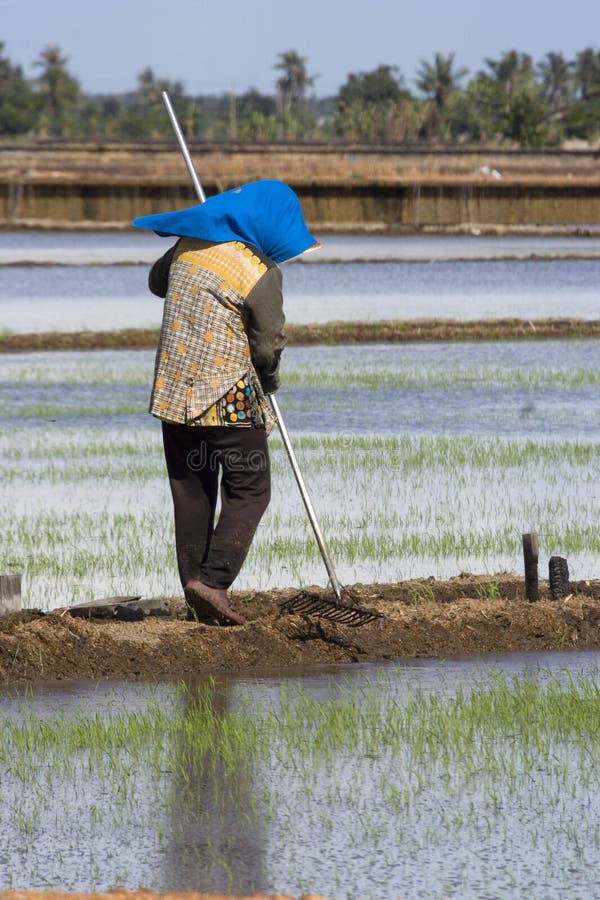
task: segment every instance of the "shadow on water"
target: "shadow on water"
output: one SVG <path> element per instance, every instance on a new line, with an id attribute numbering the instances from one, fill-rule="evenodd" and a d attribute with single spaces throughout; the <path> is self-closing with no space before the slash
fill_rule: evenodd
<path id="1" fill-rule="evenodd" d="M 231 683 L 209 681 L 192 684 L 181 696 L 184 725 L 178 736 L 174 754 L 176 761 L 171 789 L 164 859 L 163 889 L 176 891 L 256 893 L 264 882 L 267 832 L 256 801 L 251 761 L 240 757 L 226 758 L 215 747 L 230 707 Z M 199 741 L 197 729 L 203 722 L 214 734 L 201 733 Z"/>

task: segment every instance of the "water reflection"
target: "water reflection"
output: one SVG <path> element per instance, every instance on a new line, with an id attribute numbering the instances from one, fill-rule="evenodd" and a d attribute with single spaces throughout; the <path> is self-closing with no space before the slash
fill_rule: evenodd
<path id="1" fill-rule="evenodd" d="M 287 745 L 285 730 L 276 726 L 260 758 L 240 757 L 240 742 L 228 741 L 228 717 L 249 713 L 249 719 L 288 710 L 295 683 L 319 704 L 330 703 L 337 711 L 353 700 L 359 707 L 377 694 L 387 709 L 402 710 L 419 694 L 421 706 L 439 694 L 443 709 L 462 693 L 496 685 L 500 676 L 534 679 L 540 684 L 598 683 L 598 651 L 558 653 L 516 654 L 450 660 L 400 660 L 393 663 L 328 667 L 196 683 L 183 693 L 171 684 L 149 685 L 109 683 L 46 686 L 20 698 L 1 698 L 2 713 L 18 718 L 50 707 L 67 721 L 77 716 L 76 693 L 89 716 L 110 714 L 117 707 L 141 711 L 144 698 L 172 709 L 179 726 L 162 746 L 150 738 L 148 755 L 129 765 L 126 746 L 113 758 L 87 760 L 84 741 L 69 758 L 34 757 L 30 782 L 7 776 L 3 760 L 0 811 L 4 842 L 0 849 L 0 879 L 4 887 L 60 888 L 72 891 L 105 890 L 118 883 L 133 890 L 143 884 L 159 892 L 173 891 L 318 893 L 343 900 L 395 900 L 399 897 L 485 897 L 520 898 L 543 883 L 543 897 L 595 896 L 595 856 L 598 838 L 597 747 L 566 733 L 549 746 L 521 744 L 519 734 L 485 727 L 468 754 L 458 757 L 444 752 L 444 740 L 454 740 L 451 729 L 431 744 L 432 754 L 415 749 L 428 733 L 412 731 L 391 755 L 383 732 L 380 755 L 361 743 L 312 755 L 310 724 Z M 28 812 L 33 829 L 23 834 L 16 818 Z M 429 724 L 435 736 L 435 715 Z"/>
<path id="2" fill-rule="evenodd" d="M 193 684 L 181 696 L 182 708 L 187 722 L 179 736 L 174 754 L 175 760 L 164 861 L 163 890 L 252 894 L 260 890 L 264 879 L 267 830 L 253 782 L 252 761 L 242 758 L 226 759 L 213 749 L 230 707 L 231 681 L 217 682 L 211 680 Z M 202 742 L 196 739 L 198 723 L 208 722 L 213 734 L 201 733 Z"/>

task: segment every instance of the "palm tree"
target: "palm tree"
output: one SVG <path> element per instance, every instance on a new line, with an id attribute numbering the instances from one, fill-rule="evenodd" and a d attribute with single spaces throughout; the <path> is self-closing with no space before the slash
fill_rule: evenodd
<path id="1" fill-rule="evenodd" d="M 495 80 L 502 88 L 508 101 L 520 89 L 533 87 L 533 61 L 529 54 L 519 52 L 515 50 L 511 50 L 503 54 L 499 61 L 488 58 L 485 61 Z"/>
<path id="2" fill-rule="evenodd" d="M 545 116 L 545 108 L 541 98 L 539 85 L 535 82 L 533 61 L 531 55 L 513 50 L 509 50 L 498 60 L 486 59 L 486 64 L 491 71 L 491 76 L 482 73 L 484 78 L 491 77 L 490 104 L 500 132 L 503 137 L 516 141 L 523 146 L 531 146 L 540 145 L 544 139 L 543 125 Z"/>
<path id="3" fill-rule="evenodd" d="M 600 94 L 600 53 L 590 47 L 585 49 L 577 54 L 574 68 L 577 94 L 581 100 L 586 101 Z"/>
<path id="4" fill-rule="evenodd" d="M 69 116 L 73 113 L 80 94 L 79 83 L 67 70 L 66 66 L 67 60 L 62 54 L 58 46 L 50 45 L 41 52 L 33 66 L 43 69 L 37 80 L 38 94 L 43 104 L 43 112 L 46 113 L 50 131 L 54 133 L 62 134 Z"/>
<path id="5" fill-rule="evenodd" d="M 433 64 L 422 59 L 416 81 L 418 89 L 429 98 L 423 109 L 423 133 L 431 138 L 435 135 L 443 139 L 447 138 L 447 111 L 450 98 L 457 91 L 460 80 L 467 74 L 465 69 L 454 70 L 454 52 L 446 56 L 440 53 L 435 53 Z"/>
<path id="6" fill-rule="evenodd" d="M 542 83 L 542 92 L 552 111 L 556 111 L 565 107 L 571 99 L 572 89 L 572 77 L 573 63 L 566 60 L 561 52 L 548 52 L 545 57 L 537 66 L 537 71 Z"/>
<path id="7" fill-rule="evenodd" d="M 438 111 L 443 110 L 446 105 L 451 94 L 457 90 L 462 79 L 467 74 L 467 70 L 462 68 L 453 72 L 455 52 L 451 52 L 447 57 L 440 53 L 436 53 L 432 64 L 422 59 L 420 68 L 417 74 L 417 86 L 420 91 L 434 101 Z"/>
<path id="8" fill-rule="evenodd" d="M 30 84 L 25 78 L 19 66 L 13 66 L 10 60 L 4 51 L 4 42 L 0 41 L 0 135 L 24 133 L 33 127 L 35 118 L 35 108 L 33 92 Z"/>
<path id="9" fill-rule="evenodd" d="M 279 58 L 273 69 L 283 72 L 281 76 L 277 79 L 276 84 L 279 93 L 281 113 L 288 113 L 294 105 L 302 106 L 304 102 L 306 89 L 314 84 L 315 77 L 308 76 L 306 66 L 306 58 L 300 57 L 296 51 L 290 50 L 277 55 Z"/>

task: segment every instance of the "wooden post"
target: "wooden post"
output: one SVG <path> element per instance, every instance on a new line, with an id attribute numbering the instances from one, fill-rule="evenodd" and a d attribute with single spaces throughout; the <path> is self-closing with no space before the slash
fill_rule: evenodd
<path id="1" fill-rule="evenodd" d="M 539 600 L 538 566 L 539 548 L 538 534 L 534 532 L 522 534 L 524 561 L 526 599 L 530 602 L 535 602 Z"/>
<path id="2" fill-rule="evenodd" d="M 21 575 L 0 575 L 0 616 L 2 616 L 21 611 Z"/>

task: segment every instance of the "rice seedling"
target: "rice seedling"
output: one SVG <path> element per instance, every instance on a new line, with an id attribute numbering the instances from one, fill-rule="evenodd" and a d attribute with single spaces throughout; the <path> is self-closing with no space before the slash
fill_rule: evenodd
<path id="1" fill-rule="evenodd" d="M 393 580 L 434 575 L 441 578 L 461 570 L 521 570 L 520 533 L 536 529 L 548 554 L 568 555 L 574 577 L 593 577 L 598 551 L 596 486 L 600 475 L 597 410 L 591 400 L 598 382 L 593 343 L 564 345 L 551 366 L 529 346 L 526 366 L 513 345 L 496 345 L 490 352 L 451 345 L 439 348 L 394 347 L 299 349 L 288 355 L 289 402 L 282 400 L 303 470 L 343 581 Z M 177 593 L 171 514 L 158 426 L 145 413 L 154 354 L 135 352 L 31 354 L 0 359 L 4 430 L 0 436 L 0 465 L 5 491 L 0 505 L 4 526 L 0 541 L 0 565 L 5 572 L 23 572 L 26 601 L 45 608 L 110 592 Z M 279 438 L 271 438 L 274 496 L 239 583 L 239 588 L 324 583 L 325 577 Z M 538 399 L 559 404 L 550 431 L 532 440 L 519 413 L 528 381 Z M 468 419 L 479 402 L 470 392 L 484 389 L 508 400 L 496 411 L 483 409 L 482 419 Z M 384 415 L 397 398 L 416 404 L 414 423 L 402 416 L 389 426 Z M 389 397 L 381 408 L 383 433 L 369 420 L 356 417 L 358 390 L 365 410 L 379 416 L 377 402 Z M 574 409 L 586 419 L 579 437 L 573 435 L 568 423 Z M 419 405 L 429 399 L 437 419 L 425 427 Z M 315 423 L 330 427 L 331 433 L 314 434 Z"/>
<path id="2" fill-rule="evenodd" d="M 307 372 L 293 371 L 288 375 L 286 383 L 288 387 L 315 388 L 341 391 L 349 382 L 356 389 L 405 391 L 410 390 L 430 390 L 451 387 L 462 390 L 480 387 L 483 380 L 490 387 L 504 389 L 518 389 L 532 391 L 551 388 L 570 389 L 596 386 L 600 384 L 600 373 L 590 370 L 576 371 L 554 370 L 543 367 L 528 369 L 524 371 L 486 366 L 458 366 L 449 371 L 442 366 L 436 367 L 418 366 L 405 370 L 384 366 L 373 367 L 368 365 L 358 371 L 353 367 L 348 365 L 331 372 L 311 371 Z"/>
<path id="3" fill-rule="evenodd" d="M 413 604 L 430 603 L 435 602 L 435 595 L 431 586 L 426 581 L 422 581 L 411 585 L 409 590 Z"/>
<path id="4" fill-rule="evenodd" d="M 572 558 L 583 576 L 598 550 L 594 489 L 599 450 L 593 445 L 537 445 L 526 449 L 517 442 L 405 438 L 299 439 L 296 447 L 336 559 L 349 576 L 416 577 L 484 565 L 491 571 L 518 567 L 520 560 L 520 534 L 532 528 L 540 533 L 543 545 Z M 0 542 L 0 557 L 7 570 L 24 571 L 32 602 L 60 605 L 84 589 L 87 598 L 92 591 L 178 591 L 173 564 L 171 507 L 158 433 L 141 434 L 137 447 L 126 440 L 122 448 L 116 438 L 105 441 L 100 430 L 73 436 L 55 448 L 51 441 L 45 451 L 42 434 L 25 452 L 26 439 L 17 430 L 4 439 L 0 452 L 10 459 L 12 442 L 19 449 L 20 457 L 5 464 L 4 530 Z M 262 587 L 308 579 L 322 580 L 321 565 L 279 441 L 273 440 L 274 500 L 249 557 L 245 583 Z M 385 488 L 390 471 L 397 471 L 394 496 Z M 352 493 L 339 496 L 339 482 L 353 485 Z M 27 507 L 19 501 L 27 491 Z"/>
<path id="5" fill-rule="evenodd" d="M 254 685 L 238 688 L 234 704 L 226 688 L 211 681 L 175 690 L 168 701 L 151 697 L 143 708 L 126 711 L 109 702 L 101 713 L 79 709 L 68 717 L 6 716 L 0 721 L 0 821 L 10 845 L 26 848 L 18 870 L 23 878 L 40 865 L 47 886 L 100 891 L 121 877 L 125 886 L 151 884 L 158 890 L 214 888 L 226 880 L 230 890 L 247 890 L 251 883 L 260 890 L 318 890 L 341 897 L 396 897 L 417 886 L 422 894 L 432 897 L 445 877 L 466 893 L 474 893 L 486 881 L 502 890 L 510 878 L 519 890 L 532 878 L 548 880 L 548 897 L 571 892 L 586 894 L 593 872 L 588 863 L 598 844 L 597 802 L 600 779 L 600 679 L 596 669 L 581 675 L 564 672 L 509 677 L 497 671 L 467 683 L 421 685 L 408 682 L 401 667 L 374 677 L 332 683 L 325 694 L 314 694 L 295 681 L 261 699 Z M 251 840 L 255 864 L 245 876 L 236 848 Z M 92 836 L 97 867 L 91 868 L 79 848 Z M 49 828 L 61 854 L 45 856 L 43 835 Z M 308 876 L 305 857 L 315 845 L 329 848 L 315 857 Z M 12 859 L 0 858 L 3 881 Z M 131 853 L 134 847 L 152 848 L 152 853 Z M 465 846 L 475 851 L 463 866 Z M 350 846 L 361 848 L 361 854 L 348 854 Z M 171 855 L 171 868 L 162 864 Z"/>
<path id="6" fill-rule="evenodd" d="M 477 589 L 477 596 L 483 600 L 495 600 L 500 598 L 501 594 L 497 583 L 493 581 L 489 581 L 479 585 Z"/>

